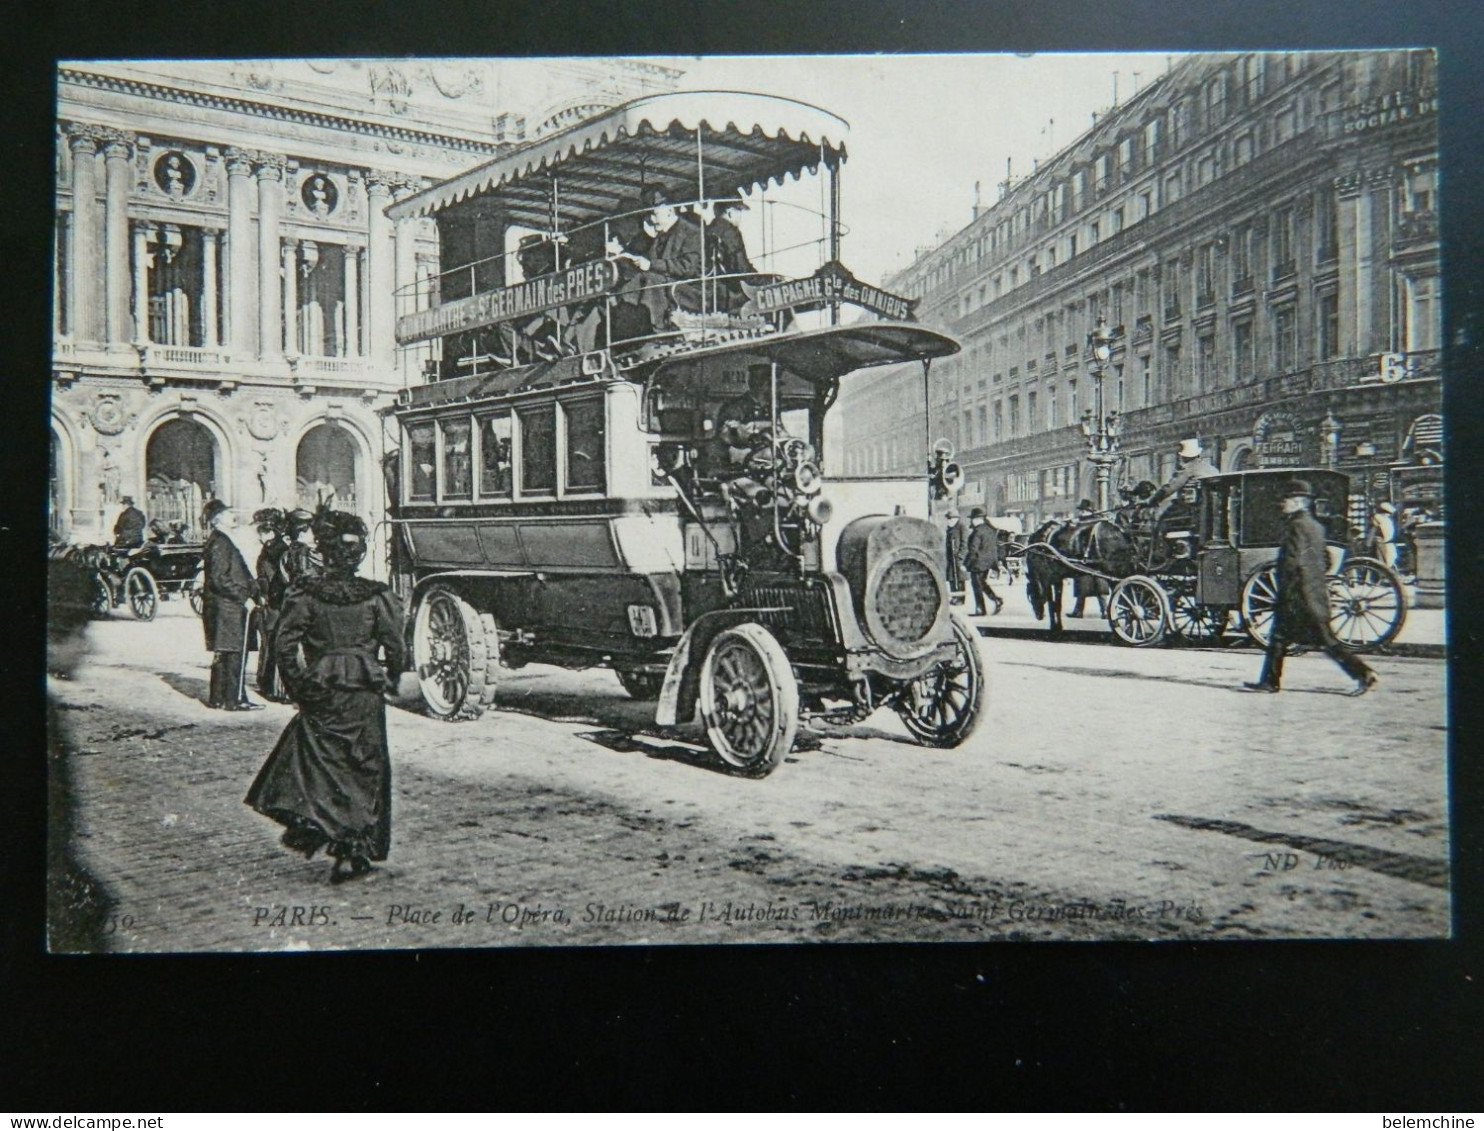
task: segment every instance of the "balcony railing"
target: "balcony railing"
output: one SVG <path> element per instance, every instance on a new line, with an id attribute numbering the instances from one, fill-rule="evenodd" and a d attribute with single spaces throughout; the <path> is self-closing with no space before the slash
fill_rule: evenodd
<path id="1" fill-rule="evenodd" d="M 1202 291 L 1196 295 L 1196 305 L 1197 309 L 1201 309 L 1214 306 L 1215 302 L 1215 293 L 1213 288 L 1212 290 Z"/>
<path id="2" fill-rule="evenodd" d="M 1167 323 L 1178 321 L 1182 315 L 1182 307 L 1179 300 L 1166 304 L 1163 311 L 1164 321 Z"/>
<path id="3" fill-rule="evenodd" d="M 1436 212 L 1429 210 L 1403 213 L 1398 219 L 1397 234 L 1399 239 L 1406 242 L 1436 240 L 1438 236 L 1438 222 Z"/>
<path id="4" fill-rule="evenodd" d="M 1253 293 L 1254 289 L 1254 280 L 1250 274 L 1233 280 L 1231 291 L 1233 298 L 1239 298 Z"/>
<path id="5" fill-rule="evenodd" d="M 1292 278 L 1296 275 L 1296 260 L 1291 257 L 1275 263 L 1272 273 L 1272 278 L 1275 283 Z"/>
<path id="6" fill-rule="evenodd" d="M 219 349 L 211 348 L 151 344 L 144 347 L 142 361 L 147 366 L 218 366 L 231 363 L 227 353 Z"/>

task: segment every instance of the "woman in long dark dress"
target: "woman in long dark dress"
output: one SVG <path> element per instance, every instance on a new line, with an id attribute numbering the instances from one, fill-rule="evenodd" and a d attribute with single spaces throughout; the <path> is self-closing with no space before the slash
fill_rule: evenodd
<path id="1" fill-rule="evenodd" d="M 321 847 L 336 861 L 329 878 L 333 884 L 364 875 L 388 855 L 390 840 L 390 768 L 383 694 L 394 688 L 404 662 L 402 606 L 386 585 L 354 574 L 366 552 L 366 525 L 353 515 L 328 511 L 316 517 L 315 536 L 325 569 L 322 576 L 299 581 L 288 593 L 275 633 L 274 654 L 290 697 L 299 707 L 250 789 L 246 801 L 252 808 L 286 826 L 282 844 L 311 858 Z"/>

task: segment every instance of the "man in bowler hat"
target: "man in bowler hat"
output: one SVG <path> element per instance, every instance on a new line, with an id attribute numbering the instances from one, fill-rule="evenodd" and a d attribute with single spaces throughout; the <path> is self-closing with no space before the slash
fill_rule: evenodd
<path id="1" fill-rule="evenodd" d="M 999 566 L 998 533 L 995 527 L 988 523 L 984 509 L 975 506 L 970 513 L 971 528 L 965 552 L 965 566 L 970 579 L 975 606 L 974 616 L 986 616 L 985 597 L 994 603 L 994 614 L 998 615 L 1004 603 L 988 584 L 988 573 Z"/>
<path id="2" fill-rule="evenodd" d="M 1313 490 L 1307 481 L 1295 479 L 1288 485 L 1280 502 L 1286 521 L 1278 552 L 1276 604 L 1263 668 L 1258 681 L 1244 684 L 1249 691 L 1279 692 L 1286 648 L 1294 643 L 1318 646 L 1356 682 L 1350 695 L 1362 695 L 1378 684 L 1378 676 L 1356 655 L 1342 646 L 1334 636 L 1329 624 L 1330 616 L 1325 531 L 1312 513 Z"/>

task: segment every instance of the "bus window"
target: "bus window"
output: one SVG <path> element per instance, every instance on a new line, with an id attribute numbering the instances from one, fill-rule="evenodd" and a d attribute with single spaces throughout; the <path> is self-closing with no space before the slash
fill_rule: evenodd
<path id="1" fill-rule="evenodd" d="M 599 398 L 564 406 L 566 422 L 566 486 L 569 491 L 602 490 L 605 486 L 604 463 L 605 440 L 604 429 L 604 403 Z"/>
<path id="2" fill-rule="evenodd" d="M 481 467 L 479 490 L 482 497 L 507 496 L 511 493 L 512 481 L 511 448 L 511 418 L 507 412 L 499 415 L 479 418 Z"/>
<path id="3" fill-rule="evenodd" d="M 554 492 L 556 486 L 555 409 L 552 405 L 518 411 L 520 428 L 522 461 L 520 481 L 521 491 L 528 493 Z"/>
<path id="4" fill-rule="evenodd" d="M 444 463 L 444 487 L 443 498 L 448 499 L 471 499 L 472 492 L 471 425 L 467 417 L 441 420 Z"/>
<path id="5" fill-rule="evenodd" d="M 408 425 L 407 431 L 409 458 L 409 499 L 433 501 L 436 484 L 436 446 L 434 423 L 425 421 Z"/>

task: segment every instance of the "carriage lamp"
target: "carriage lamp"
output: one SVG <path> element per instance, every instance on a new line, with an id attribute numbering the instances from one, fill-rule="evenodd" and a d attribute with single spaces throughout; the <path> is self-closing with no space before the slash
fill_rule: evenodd
<path id="1" fill-rule="evenodd" d="M 1087 442 L 1088 460 L 1093 464 L 1096 475 L 1097 509 L 1105 512 L 1109 507 L 1109 486 L 1112 465 L 1116 462 L 1120 424 L 1119 412 L 1114 411 L 1104 412 L 1103 387 L 1105 370 L 1111 359 L 1114 345 L 1124 334 L 1123 326 L 1110 327 L 1104 317 L 1100 315 L 1093 330 L 1087 336 L 1090 372 L 1094 380 L 1095 407 L 1084 412 L 1081 422 L 1081 429 Z"/>

